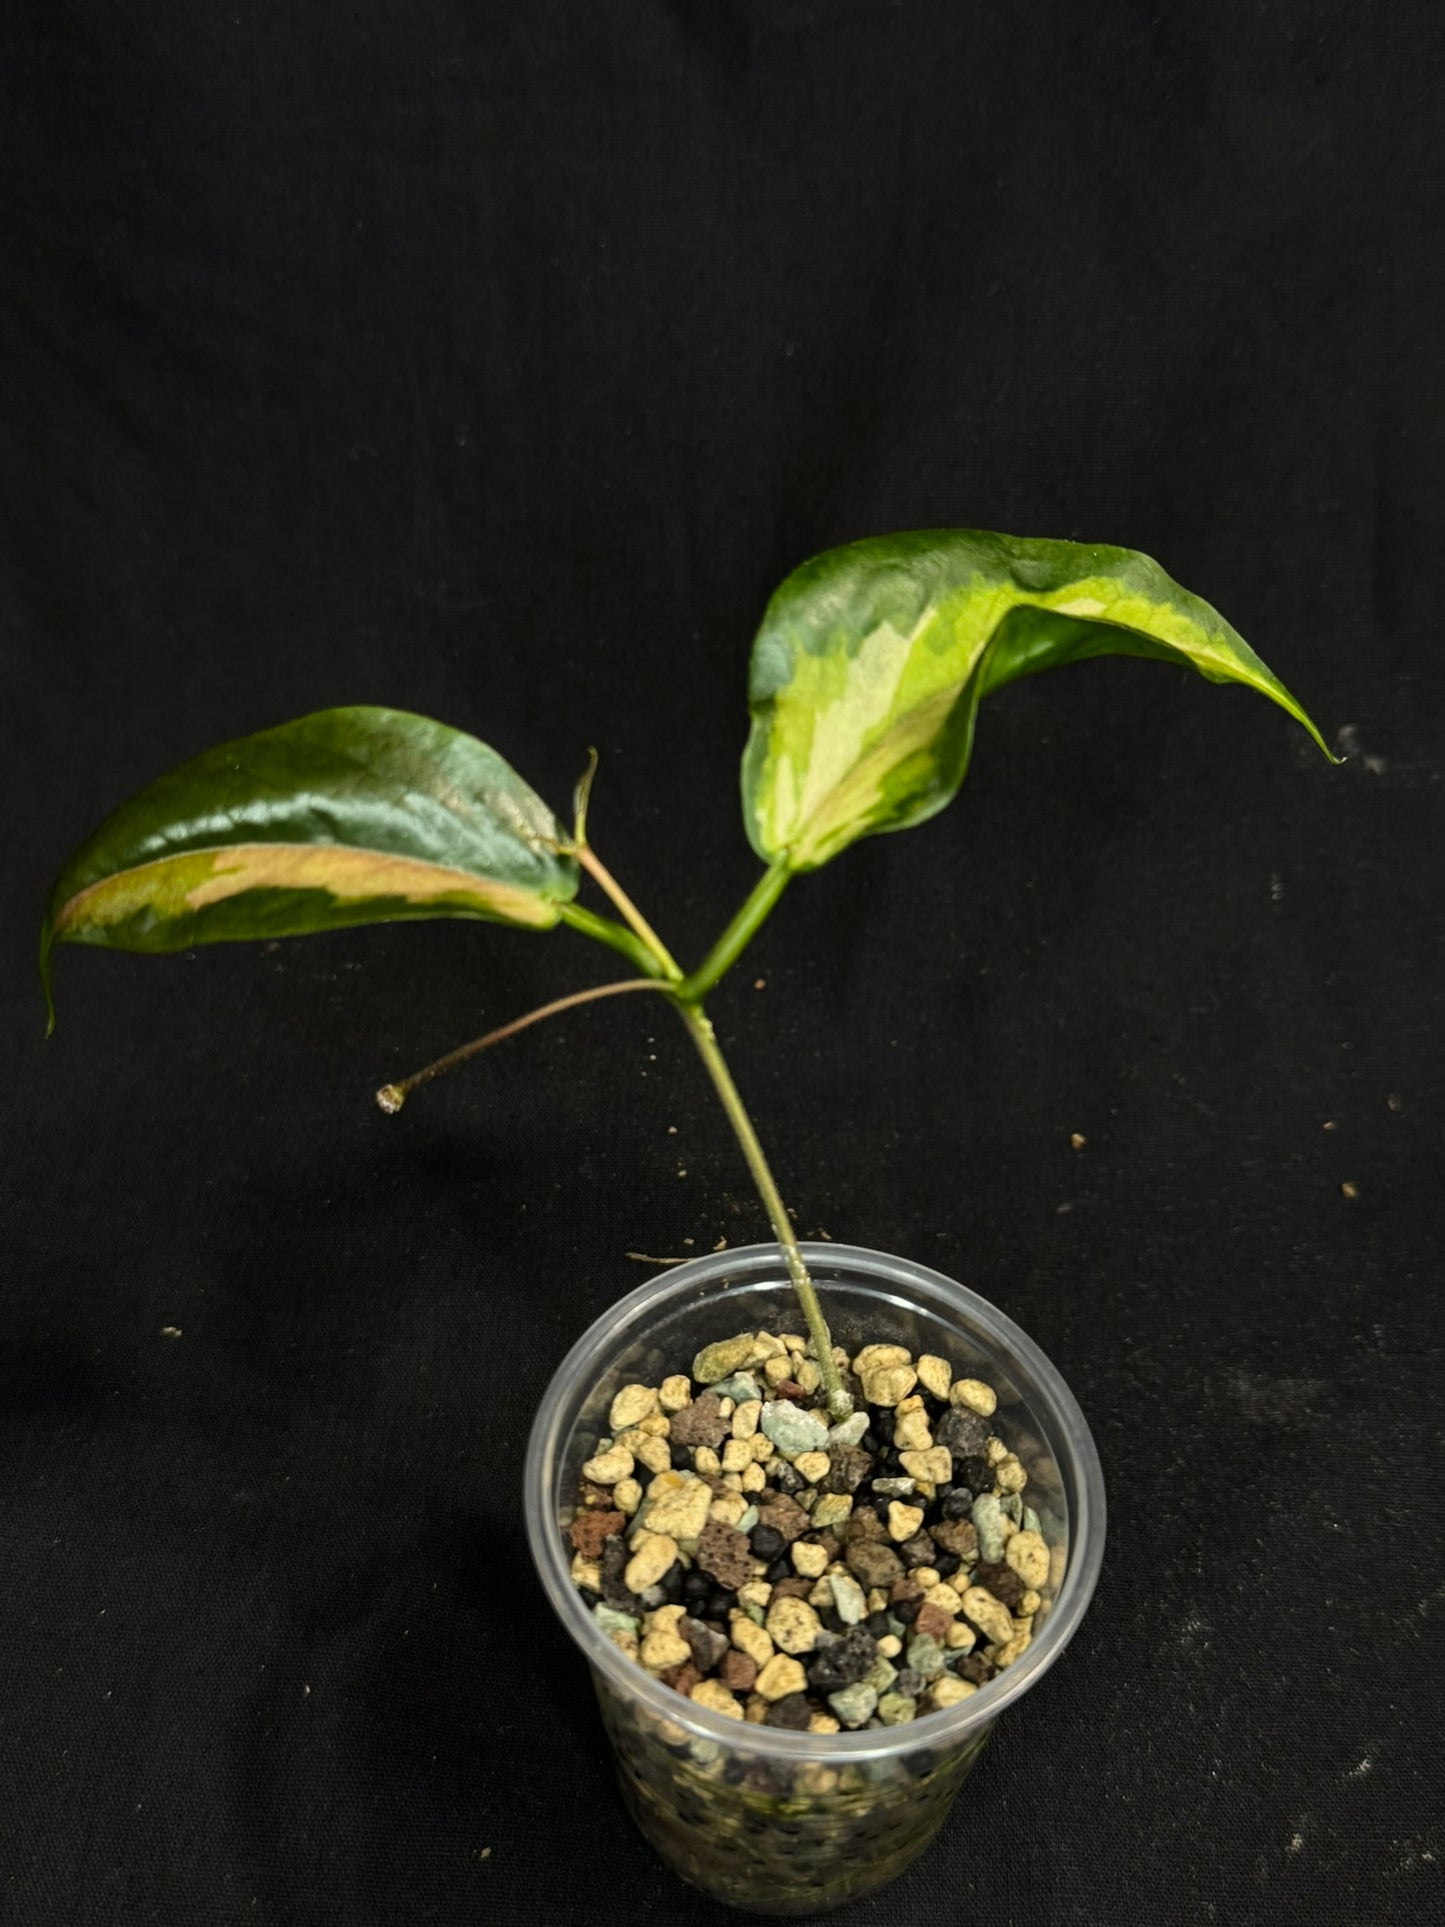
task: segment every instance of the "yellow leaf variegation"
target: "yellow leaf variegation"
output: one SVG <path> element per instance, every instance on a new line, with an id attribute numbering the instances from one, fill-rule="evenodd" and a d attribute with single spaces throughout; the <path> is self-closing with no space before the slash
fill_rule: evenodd
<path id="1" fill-rule="evenodd" d="M 1261 660 L 1213 608 L 1172 581 L 1151 558 L 1129 550 L 971 531 L 925 531 L 863 541 L 820 555 L 791 574 L 771 599 L 753 648 L 749 695 L 753 725 L 743 764 L 744 813 L 752 846 L 772 865 L 793 873 L 819 867 L 860 837 L 924 822 L 953 799 L 967 769 L 978 702 L 1003 684 L 1058 664 L 1112 653 L 1184 662 L 1211 681 L 1242 683 L 1273 699 L 1325 746 L 1313 722 Z"/>
<path id="2" fill-rule="evenodd" d="M 162 953 L 211 942 L 267 939 L 411 918 L 465 918 L 547 930 L 565 914 L 579 882 L 576 863 L 559 851 L 559 827 L 543 800 L 487 744 L 431 719 L 389 709 L 361 706 L 327 710 L 210 750 L 155 781 L 113 814 L 68 861 L 55 882 L 41 936 L 41 976 L 49 1001 L 51 953 L 58 942 Z"/>

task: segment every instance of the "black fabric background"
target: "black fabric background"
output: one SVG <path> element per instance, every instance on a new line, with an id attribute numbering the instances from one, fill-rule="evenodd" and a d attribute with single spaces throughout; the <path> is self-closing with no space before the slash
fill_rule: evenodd
<path id="1" fill-rule="evenodd" d="M 621 1815 L 582 1667 L 519 1561 L 518 1455 L 534 1401 L 569 1340 L 643 1273 L 628 1258 L 762 1236 L 735 1150 L 676 1027 L 625 1001 L 534 1034 L 385 1120 L 368 1094 L 458 1040 L 612 968 L 578 938 L 424 924 L 168 960 L 62 953 L 59 1034 L 43 1046 L 32 935 L 58 862 L 123 794 L 200 747 L 320 706 L 368 700 L 424 710 L 485 735 L 558 805 L 596 742 L 595 840 L 684 955 L 697 957 L 754 878 L 735 799 L 747 645 L 769 589 L 805 554 L 867 532 L 968 524 L 1140 546 L 1225 610 L 1352 756 L 1334 770 L 1267 704 L 1154 664 L 1104 663 L 1023 684 L 990 702 L 963 797 L 927 828 L 866 843 L 789 893 L 714 1013 L 803 1228 L 929 1261 L 1003 1303 L 1067 1374 L 1097 1431 L 1114 1507 L 1104 1581 L 1076 1644 L 1006 1722 L 934 1853 L 840 1923 L 1411 1923 L 1441 1905 L 1440 1470 L 1441 406 L 1441 18 L 1427 1 L 816 5 L 809 0 L 636 0 L 630 5 L 34 0 L 3 16 L 3 492 L 5 1285 L 0 1304 L 0 1914 L 17 1924 L 722 1921 L 653 1860 Z"/>

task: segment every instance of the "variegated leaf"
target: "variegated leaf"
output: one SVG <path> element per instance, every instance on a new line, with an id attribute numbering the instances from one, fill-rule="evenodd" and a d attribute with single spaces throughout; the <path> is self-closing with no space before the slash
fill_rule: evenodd
<path id="1" fill-rule="evenodd" d="M 552 926 L 579 885 L 576 863 L 556 852 L 559 829 L 548 807 L 496 752 L 469 735 L 416 715 L 372 706 L 326 710 L 206 752 L 153 783 L 112 815 L 66 864 L 54 886 L 41 937 L 41 971 L 49 1003 L 51 951 L 55 943 L 70 942 L 162 953 L 214 941 L 263 939 L 400 919 L 468 917 L 539 929 Z"/>
<path id="2" fill-rule="evenodd" d="M 749 697 L 753 724 L 743 763 L 743 809 L 752 845 L 768 862 L 796 872 L 818 867 L 864 835 L 907 827 L 932 816 L 952 799 L 966 773 L 979 699 L 1006 683 L 1057 664 L 1113 653 L 1184 662 L 1212 681 L 1242 683 L 1273 699 L 1326 747 L 1304 710 L 1217 611 L 1176 584 L 1148 557 L 1129 550 L 971 531 L 926 531 L 867 540 L 827 552 L 790 574 L 772 598 L 752 650 Z"/>

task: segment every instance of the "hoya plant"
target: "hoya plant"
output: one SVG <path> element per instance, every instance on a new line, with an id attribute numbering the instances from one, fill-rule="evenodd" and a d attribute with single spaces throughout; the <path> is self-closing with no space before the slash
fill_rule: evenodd
<path id="1" fill-rule="evenodd" d="M 257 941 L 401 919 L 466 918 L 543 931 L 565 926 L 625 959 L 632 973 L 548 1003 L 376 1094 L 393 1113 L 420 1083 L 531 1023 L 589 1000 L 642 991 L 666 998 L 692 1038 L 732 1126 L 789 1267 L 834 1418 L 849 1412 L 822 1309 L 764 1152 L 717 1042 L 703 1000 L 739 958 L 793 877 L 829 863 L 862 837 L 919 825 L 951 803 L 966 774 L 981 700 L 1027 674 L 1095 656 L 1128 655 L 1185 663 L 1210 681 L 1251 686 L 1286 710 L 1330 754 L 1306 712 L 1229 624 L 1144 555 L 1130 550 L 972 531 L 926 531 L 865 540 L 824 553 L 792 572 L 770 600 L 752 650 L 741 801 L 746 832 L 763 868 L 755 886 L 703 959 L 685 970 L 592 845 L 587 804 L 595 755 L 577 789 L 570 830 L 498 752 L 468 733 L 417 715 L 369 705 L 328 709 L 207 751 L 151 784 L 109 817 L 60 870 L 43 924 L 39 961 L 52 1029 L 51 953 L 63 942 L 162 954 L 216 941 Z M 609 903 L 611 915 L 578 901 L 585 877 Z"/>

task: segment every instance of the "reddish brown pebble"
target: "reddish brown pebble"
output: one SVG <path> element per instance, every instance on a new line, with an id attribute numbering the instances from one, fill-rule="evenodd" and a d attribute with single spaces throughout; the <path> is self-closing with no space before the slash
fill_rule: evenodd
<path id="1" fill-rule="evenodd" d="M 756 1662 L 746 1654 L 731 1647 L 719 1664 L 717 1676 L 723 1684 L 735 1693 L 744 1694 L 751 1691 L 757 1676 L 758 1668 Z"/>
<path id="2" fill-rule="evenodd" d="M 689 1695 L 693 1687 L 698 1684 L 703 1676 L 693 1661 L 688 1660 L 666 1669 L 658 1677 L 666 1684 L 685 1696 Z"/>
<path id="3" fill-rule="evenodd" d="M 710 1520 L 704 1528 L 697 1541 L 696 1563 L 705 1572 L 712 1576 L 724 1590 L 731 1591 L 746 1583 L 752 1577 L 753 1556 L 747 1536 L 718 1520 Z"/>
<path id="4" fill-rule="evenodd" d="M 891 1547 L 873 1540 L 863 1539 L 850 1544 L 846 1553 L 846 1564 L 857 1580 L 867 1589 L 889 1585 L 902 1571 L 901 1563 Z"/>
<path id="5" fill-rule="evenodd" d="M 810 1522 L 806 1512 L 785 1494 L 759 1495 L 758 1507 L 759 1523 L 771 1526 L 781 1534 L 786 1544 L 790 1544 L 809 1530 Z"/>
<path id="6" fill-rule="evenodd" d="M 573 1546 L 585 1559 L 592 1560 L 599 1558 L 606 1540 L 622 1532 L 626 1523 L 625 1515 L 616 1510 L 602 1511 L 584 1511 L 576 1517 L 569 1528 L 569 1538 Z"/>
<path id="7" fill-rule="evenodd" d="M 886 1542 L 888 1538 L 887 1528 L 870 1507 L 860 1510 L 856 1510 L 850 1515 L 845 1527 L 845 1541 L 849 1546 L 861 1542 Z"/>
<path id="8" fill-rule="evenodd" d="M 773 1395 L 776 1400 L 784 1400 L 796 1403 L 804 1403 L 809 1396 L 801 1385 L 790 1379 L 784 1379 L 774 1389 Z"/>
<path id="9" fill-rule="evenodd" d="M 678 1412 L 671 1415 L 668 1443 L 693 1448 L 704 1446 L 716 1449 L 731 1432 L 731 1420 L 721 1416 L 719 1394 L 707 1391 Z"/>
<path id="10" fill-rule="evenodd" d="M 985 1588 L 1012 1612 L 1016 1609 L 1024 1593 L 1027 1589 L 1021 1577 L 1007 1564 L 1001 1562 L 997 1564 L 979 1564 L 972 1577 L 972 1584 Z"/>
<path id="11" fill-rule="evenodd" d="M 928 1602 L 926 1597 L 913 1622 L 914 1635 L 928 1636 L 942 1643 L 952 1619 L 938 1607 Z"/>
<path id="12" fill-rule="evenodd" d="M 890 1603 L 898 1603 L 911 1599 L 923 1597 L 926 1590 L 914 1575 L 910 1573 L 895 1580 L 889 1590 Z"/>
<path id="13" fill-rule="evenodd" d="M 966 1679 L 977 1685 L 983 1685 L 994 1676 L 995 1669 L 985 1655 L 978 1653 L 969 1655 L 955 1665 L 954 1670 L 960 1678 Z"/>
<path id="14" fill-rule="evenodd" d="M 785 1578 L 772 1586 L 771 1597 L 774 1600 L 785 1597 L 806 1599 L 817 1583 L 816 1579 L 800 1576 Z"/>
<path id="15" fill-rule="evenodd" d="M 579 1497 L 581 1505 L 591 1508 L 611 1509 L 614 1504 L 614 1493 L 611 1487 L 584 1480 L 579 1482 Z"/>
<path id="16" fill-rule="evenodd" d="M 970 1520 L 951 1520 L 943 1519 L 927 1528 L 929 1534 L 937 1546 L 957 1556 L 965 1563 L 971 1563 L 977 1555 L 977 1534 L 974 1526 Z"/>

